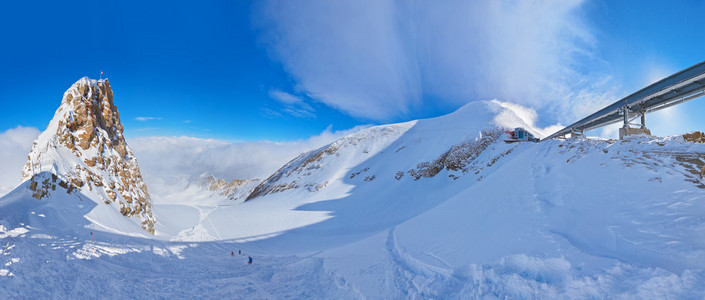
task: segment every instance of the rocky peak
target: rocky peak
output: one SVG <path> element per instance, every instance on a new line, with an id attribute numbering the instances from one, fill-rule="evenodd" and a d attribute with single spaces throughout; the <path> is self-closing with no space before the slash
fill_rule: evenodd
<path id="1" fill-rule="evenodd" d="M 51 123 L 58 121 L 56 133 L 61 143 L 73 151 L 80 153 L 93 147 L 100 151 L 102 147 L 111 147 L 122 157 L 126 156 L 126 144 L 122 134 L 123 126 L 120 121 L 117 108 L 113 102 L 113 93 L 107 79 L 96 81 L 84 77 L 77 82 L 65 93 L 60 107 Z"/>
<path id="2" fill-rule="evenodd" d="M 136 159 L 125 141 L 118 111 L 113 101 L 113 92 L 107 79 L 95 80 L 84 77 L 72 85 L 64 94 L 61 104 L 47 128 L 34 143 L 32 150 L 28 156 L 28 161 L 22 172 L 22 181 L 33 180 L 36 175 L 45 172 L 54 174 L 73 187 L 66 191 L 79 191 L 97 201 L 116 207 L 124 216 L 139 218 L 142 227 L 150 233 L 154 233 L 154 219 L 152 214 L 150 196 L 142 179 Z M 50 195 L 48 194 L 35 191 L 34 195 Z M 35 188 L 43 185 L 35 184 Z"/>

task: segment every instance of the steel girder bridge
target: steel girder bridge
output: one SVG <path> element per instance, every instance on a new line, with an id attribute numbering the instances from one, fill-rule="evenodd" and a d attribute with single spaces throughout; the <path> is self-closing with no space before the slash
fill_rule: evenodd
<path id="1" fill-rule="evenodd" d="M 667 77 L 640 90 L 576 122 L 543 139 L 544 140 L 565 137 L 569 134 L 572 136 L 577 135 L 582 135 L 589 130 L 620 122 L 624 124 L 620 131 L 620 139 L 625 135 L 649 132 L 645 125 L 645 114 L 663 109 L 701 97 L 705 95 L 705 61 L 704 61 Z M 636 124 L 631 122 L 641 117 L 641 124 Z M 629 126 L 638 126 L 633 128 Z"/>

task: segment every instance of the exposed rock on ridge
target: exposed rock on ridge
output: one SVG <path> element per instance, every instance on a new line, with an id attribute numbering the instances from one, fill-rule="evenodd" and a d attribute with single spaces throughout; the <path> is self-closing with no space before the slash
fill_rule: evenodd
<path id="1" fill-rule="evenodd" d="M 248 196 L 261 181 L 258 179 L 244 180 L 236 179 L 230 182 L 217 178 L 210 174 L 206 173 L 203 174 L 197 179 L 196 184 L 212 193 L 224 196 L 231 200 L 241 200 Z"/>
<path id="2" fill-rule="evenodd" d="M 125 141 L 117 107 L 113 104 L 113 93 L 107 79 L 95 80 L 84 77 L 72 85 L 64 94 L 61 104 L 47 128 L 34 143 L 32 150 L 28 156 L 28 161 L 22 171 L 22 180 L 38 180 L 35 176 L 45 171 L 54 174 L 65 184 L 70 185 L 66 192 L 80 191 L 93 199 L 115 207 L 124 216 L 138 218 L 143 229 L 153 234 L 155 220 L 152 214 L 150 196 L 144 183 L 135 157 Z M 47 185 L 31 184 L 35 187 L 33 195 L 39 195 L 39 200 L 49 194 L 35 190 Z"/>

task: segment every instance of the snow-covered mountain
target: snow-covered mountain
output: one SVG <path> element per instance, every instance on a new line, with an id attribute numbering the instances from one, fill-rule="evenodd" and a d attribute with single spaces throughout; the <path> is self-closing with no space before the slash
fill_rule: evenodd
<path id="1" fill-rule="evenodd" d="M 50 195 L 42 200 L 33 199 L 30 180 L 0 200 L 0 277 L 0 296 L 63 296 L 129 298 L 162 297 L 170 295 L 216 298 L 435 298 L 439 299 L 460 298 L 649 298 L 705 298 L 705 192 L 702 174 L 705 163 L 705 148 L 701 134 L 671 137 L 644 137 L 623 141 L 596 139 L 551 140 L 539 143 L 505 143 L 504 130 L 520 127 L 539 133 L 515 106 L 496 101 L 470 103 L 451 114 L 436 118 L 366 128 L 319 149 L 302 154 L 262 181 L 227 181 L 205 174 L 187 190 L 163 197 L 153 205 L 157 223 L 155 237 L 126 237 L 127 229 L 96 231 L 95 246 L 83 227 L 118 223 L 91 215 L 102 203 L 82 202 L 70 194 L 53 192 L 53 182 L 70 182 L 69 178 L 40 173 Z M 255 258 L 252 266 L 246 263 L 248 256 Z"/>
<path id="2" fill-rule="evenodd" d="M 79 193 L 98 203 L 107 206 L 126 217 L 133 219 L 147 232 L 154 233 L 154 220 L 149 194 L 141 176 L 139 167 L 130 147 L 126 144 L 117 108 L 113 102 L 113 93 L 107 79 L 95 80 L 84 77 L 72 85 L 64 94 L 60 105 L 46 129 L 35 141 L 25 166 L 22 171 L 22 181 L 31 181 L 32 194 L 37 199 L 51 199 L 51 195 L 57 188 L 68 193 Z M 104 221 L 96 214 L 95 222 L 113 228 Z"/>
<path id="3" fill-rule="evenodd" d="M 474 160 L 488 147 L 504 136 L 505 130 L 523 127 L 535 133 L 537 131 L 511 110 L 498 101 L 472 103 L 451 114 L 438 118 L 372 127 L 342 138 L 329 145 L 313 151 L 302 154 L 288 163 L 262 183 L 248 196 L 248 200 L 293 189 L 303 189 L 310 192 L 318 192 L 334 182 L 343 180 L 371 182 L 375 180 L 404 182 L 434 177 L 443 171 L 442 177 L 449 177 L 454 180 L 481 167 L 471 165 Z"/>
<path id="4" fill-rule="evenodd" d="M 247 180 L 239 179 L 235 179 L 229 182 L 223 179 L 217 178 L 211 174 L 207 173 L 203 173 L 197 178 L 194 183 L 197 186 L 203 188 L 215 195 L 227 197 L 227 199 L 241 202 L 245 200 L 246 198 L 254 189 L 260 183 L 260 179 L 251 179 Z"/>

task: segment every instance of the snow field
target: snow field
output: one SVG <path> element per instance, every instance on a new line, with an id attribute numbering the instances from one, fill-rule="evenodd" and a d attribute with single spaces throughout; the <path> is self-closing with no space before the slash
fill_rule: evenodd
<path id="1" fill-rule="evenodd" d="M 705 145 L 687 143 L 677 138 L 646 138 L 620 142 L 593 139 L 510 144 L 496 139 L 458 170 L 444 168 L 417 179 L 410 175 L 422 162 L 431 165 L 456 144 L 480 142 L 484 130 L 502 128 L 529 127 L 529 123 L 495 101 L 469 105 L 452 114 L 438 118 L 366 129 L 334 143 L 335 147 L 316 160 L 295 160 L 280 171 L 290 172 L 269 184 L 295 183 L 292 188 L 242 202 L 205 194 L 195 188 L 155 197 L 154 210 L 157 221 L 157 237 L 141 235 L 140 230 L 101 210 L 91 195 L 58 194 L 50 200 L 32 200 L 25 184 L 0 200 L 0 276 L 0 297 L 125 298 L 314 298 L 326 299 L 387 298 L 629 298 L 672 299 L 705 298 L 705 190 L 696 171 L 705 163 Z M 307 186 L 324 184 L 324 188 L 309 190 Z M 254 265 L 246 265 L 247 256 L 254 257 Z M 240 248 L 245 255 L 229 256 Z M 96 239 L 94 251 L 90 230 Z"/>

